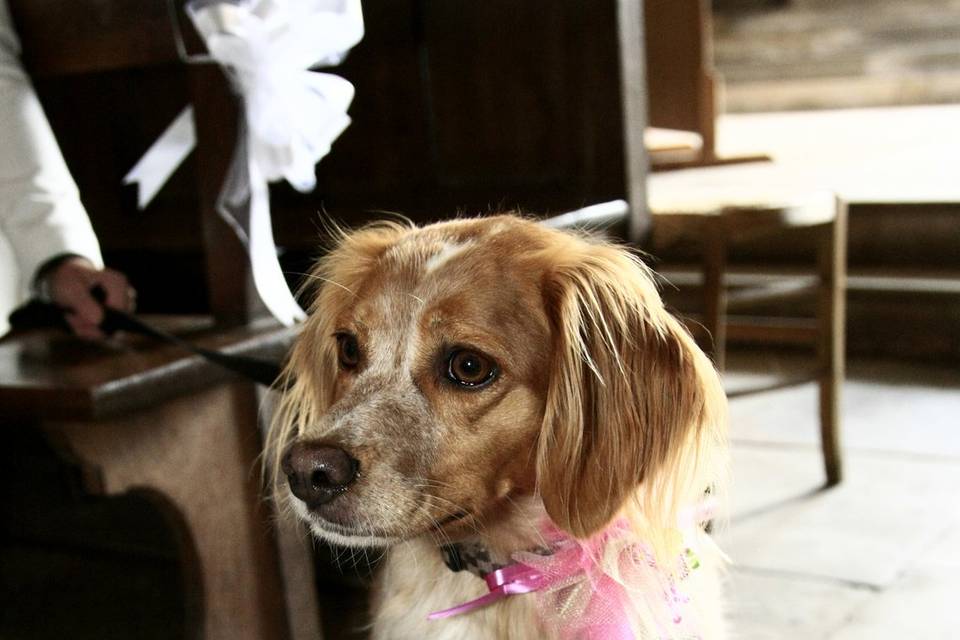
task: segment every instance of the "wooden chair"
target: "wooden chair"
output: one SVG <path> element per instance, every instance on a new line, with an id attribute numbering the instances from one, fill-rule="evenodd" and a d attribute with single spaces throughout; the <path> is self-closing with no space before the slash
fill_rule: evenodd
<path id="1" fill-rule="evenodd" d="M 651 162 L 654 166 L 681 163 L 710 163 L 715 157 L 715 75 L 712 67 L 711 52 L 712 31 L 709 4 L 703 0 L 647 0 L 644 4 L 645 42 L 649 96 L 649 124 L 653 126 L 696 133 L 701 139 L 700 145 L 689 145 L 688 158 L 679 157 L 676 149 L 661 155 L 656 147 L 651 150 Z"/>
<path id="2" fill-rule="evenodd" d="M 723 367 L 727 336 L 739 339 L 814 343 L 817 349 L 817 367 L 812 376 L 818 381 L 822 446 L 828 486 L 842 480 L 839 428 L 840 391 L 844 373 L 844 284 L 846 269 L 846 206 L 832 195 L 814 192 L 780 169 L 768 156 L 720 157 L 715 146 L 715 74 L 712 61 L 710 6 L 706 0 L 649 0 L 644 3 L 645 33 L 650 126 L 668 129 L 655 136 L 648 130 L 647 145 L 652 172 L 647 182 L 649 242 L 644 247 L 660 256 L 667 245 L 689 243 L 699 250 L 703 301 L 699 327 L 719 369 Z M 812 284 L 778 283 L 756 290 L 746 289 L 728 293 L 726 273 L 730 242 L 805 229 L 817 236 L 817 276 Z M 730 321 L 730 313 L 742 305 L 789 294 L 809 293 L 812 287 L 818 297 L 816 320 L 773 323 L 756 319 Z M 692 132 L 700 137 L 699 144 L 688 142 L 668 130 Z M 810 376 L 801 376 L 776 386 L 806 381 Z M 612 215 L 609 206 L 603 215 Z"/>
<path id="3" fill-rule="evenodd" d="M 823 455 L 828 487 L 842 480 L 842 458 L 840 446 L 840 396 L 844 376 L 846 245 L 846 205 L 830 192 L 802 189 L 783 181 L 755 179 L 755 171 L 732 168 L 717 168 L 670 172 L 651 176 L 648 187 L 652 234 L 649 245 L 656 255 L 681 242 L 699 247 L 702 282 L 702 312 L 700 321 L 716 364 L 722 371 L 728 335 L 747 342 L 771 342 L 815 345 L 816 369 L 764 388 L 735 394 L 739 395 L 816 380 L 819 386 L 819 412 Z M 773 235 L 800 232 L 814 234 L 817 257 L 813 278 L 796 278 L 728 291 L 727 262 L 731 241 L 760 241 Z M 812 293 L 817 296 L 815 320 L 776 320 L 732 316 L 736 308 L 780 298 Z M 776 175 L 776 165 L 764 166 L 766 176 Z"/>
<path id="4" fill-rule="evenodd" d="M 830 192 L 803 189 L 777 178 L 777 165 L 764 163 L 758 177 L 756 167 L 714 167 L 654 174 L 648 180 L 650 237 L 643 247 L 657 256 L 668 254 L 679 245 L 692 246 L 699 258 L 698 269 L 702 286 L 702 313 L 688 322 L 691 330 L 712 355 L 719 369 L 723 369 L 727 336 L 744 341 L 815 345 L 816 368 L 767 387 L 729 393 L 730 397 L 775 389 L 815 380 L 819 387 L 819 413 L 824 464 L 828 487 L 842 480 L 842 458 L 840 444 L 840 400 L 845 366 L 844 349 L 846 254 L 846 205 Z M 760 240 L 775 233 L 805 233 L 815 236 L 817 259 L 813 277 L 792 278 L 728 292 L 727 258 L 731 241 Z M 736 307 L 802 293 L 817 294 L 816 319 L 771 319 L 730 316 Z M 630 208 L 625 201 L 614 201 L 582 209 L 544 221 L 550 227 L 603 229 L 619 223 Z"/>
<path id="5" fill-rule="evenodd" d="M 651 169 L 655 171 L 686 167 L 749 162 L 770 159 L 764 155 L 738 156 L 719 156 L 716 149 L 717 75 L 713 65 L 711 10 L 709 0 L 646 0 L 643 4 L 645 29 L 644 50 L 647 66 L 649 125 L 665 131 L 674 131 L 672 136 L 659 136 L 648 145 Z"/>

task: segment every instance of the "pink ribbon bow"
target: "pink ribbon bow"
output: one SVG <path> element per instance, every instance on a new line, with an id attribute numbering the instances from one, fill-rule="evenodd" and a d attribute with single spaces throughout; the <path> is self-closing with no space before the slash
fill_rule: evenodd
<path id="1" fill-rule="evenodd" d="M 645 599 L 663 636 L 674 637 L 667 629 L 684 624 L 683 606 L 690 600 L 678 590 L 672 573 L 659 566 L 650 550 L 641 543 L 629 540 L 630 528 L 626 520 L 618 520 L 588 540 L 576 540 L 549 523 L 545 528 L 545 537 L 554 553 L 548 555 L 526 552 L 514 553 L 516 562 L 484 576 L 489 592 L 478 598 L 457 606 L 429 614 L 429 620 L 443 619 L 485 607 L 508 596 L 537 592 L 538 605 L 543 622 L 557 632 L 561 640 L 635 640 L 629 614 L 631 599 Z M 716 505 L 711 498 L 681 514 L 679 522 L 683 528 L 695 526 L 711 518 Z M 611 542 L 629 541 L 618 550 L 620 582 L 604 572 L 604 555 Z M 683 578 L 697 564 L 692 551 L 688 550 L 679 560 L 679 577 Z M 690 628 L 689 637 L 699 636 Z"/>
<path id="2" fill-rule="evenodd" d="M 484 576 L 489 592 L 480 597 L 463 604 L 445 610 L 434 612 L 428 615 L 428 619 L 433 620 L 446 618 L 464 613 L 487 606 L 509 595 L 516 595 L 534 592 L 545 586 L 544 576 L 535 569 L 516 562 Z"/>
<path id="3" fill-rule="evenodd" d="M 429 614 L 428 619 L 434 620 L 446 618 L 482 608 L 508 596 L 537 592 L 542 592 L 545 598 L 539 605 L 553 610 L 546 621 L 557 626 L 563 639 L 590 640 L 635 640 L 622 605 L 624 588 L 600 570 L 599 556 L 610 536 L 618 527 L 614 526 L 589 541 L 578 542 L 551 526 L 548 537 L 554 550 L 553 554 L 546 556 L 530 553 L 515 553 L 517 562 L 484 576 L 489 590 L 487 594 L 458 606 Z"/>

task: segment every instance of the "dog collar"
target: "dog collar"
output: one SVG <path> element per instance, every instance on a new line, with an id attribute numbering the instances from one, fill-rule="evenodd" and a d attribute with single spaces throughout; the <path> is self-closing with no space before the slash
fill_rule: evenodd
<path id="1" fill-rule="evenodd" d="M 485 607 L 509 595 L 519 595 L 536 591 L 546 586 L 546 578 L 540 571 L 515 561 L 499 562 L 489 550 L 479 542 L 464 542 L 444 545 L 440 548 L 444 564 L 453 572 L 466 571 L 484 580 L 489 592 L 478 598 L 451 608 L 429 614 L 427 619 L 434 620 L 450 617 Z M 533 549 L 528 552 L 532 556 L 548 557 L 554 553 L 553 548 L 544 546 Z"/>
<path id="2" fill-rule="evenodd" d="M 480 578 L 484 579 L 488 576 L 515 563 L 510 559 L 497 559 L 483 544 L 473 541 L 442 545 L 440 549 L 444 564 L 453 572 L 467 571 Z M 553 553 L 553 549 L 546 546 L 529 549 L 528 553 L 544 556 L 548 556 Z"/>

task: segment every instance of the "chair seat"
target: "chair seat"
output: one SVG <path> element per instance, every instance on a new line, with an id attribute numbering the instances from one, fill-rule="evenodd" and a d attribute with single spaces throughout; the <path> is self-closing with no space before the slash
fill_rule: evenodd
<path id="1" fill-rule="evenodd" d="M 835 219 L 837 208 L 836 197 L 831 191 L 796 183 L 786 179 L 773 162 L 753 165 L 745 165 L 703 168 L 652 174 L 648 180 L 648 202 L 653 221 L 654 235 L 661 239 L 675 240 L 679 236 L 702 233 L 704 224 L 719 225 L 713 227 L 736 233 L 761 233 L 772 229 L 805 227 L 826 224 Z"/>
<path id="2" fill-rule="evenodd" d="M 652 165 L 671 163 L 694 162 L 703 155 L 703 139 L 701 135 L 695 132 L 655 127 L 647 127 L 644 132 L 644 142 Z"/>

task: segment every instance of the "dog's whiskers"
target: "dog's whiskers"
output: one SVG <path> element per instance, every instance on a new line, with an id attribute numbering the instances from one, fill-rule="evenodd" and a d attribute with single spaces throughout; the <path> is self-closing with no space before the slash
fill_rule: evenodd
<path id="1" fill-rule="evenodd" d="M 437 495 L 428 493 L 423 493 L 424 506 L 428 508 L 435 508 L 441 512 L 438 518 L 428 515 L 434 524 L 433 529 L 444 536 L 449 544 L 449 536 L 443 531 L 441 523 L 443 520 L 461 514 L 465 514 L 471 519 L 464 523 L 479 536 L 483 535 L 483 525 L 472 518 L 472 513 L 457 503 Z"/>

